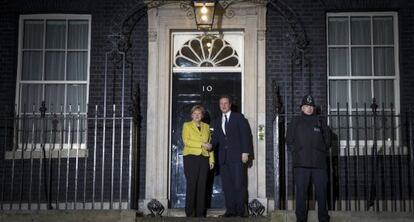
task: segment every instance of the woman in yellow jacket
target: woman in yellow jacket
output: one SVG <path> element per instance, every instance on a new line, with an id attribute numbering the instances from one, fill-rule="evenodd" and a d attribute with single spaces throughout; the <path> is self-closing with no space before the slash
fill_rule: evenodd
<path id="1" fill-rule="evenodd" d="M 184 145 L 183 155 L 184 163 L 184 172 L 186 179 L 186 202 L 185 211 L 187 217 L 203 217 L 205 212 L 205 203 L 206 189 L 208 170 L 214 168 L 214 155 L 209 142 L 210 138 L 210 132 L 209 125 L 200 121 L 205 113 L 205 109 L 199 105 L 195 105 L 191 110 L 192 121 L 186 122 L 184 123 L 182 131 L 182 138 Z"/>

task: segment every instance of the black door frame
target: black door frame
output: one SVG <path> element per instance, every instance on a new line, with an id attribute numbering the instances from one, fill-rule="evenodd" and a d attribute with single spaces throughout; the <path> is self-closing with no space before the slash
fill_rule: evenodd
<path id="1" fill-rule="evenodd" d="M 174 83 L 175 75 L 184 74 L 192 74 L 211 75 L 215 78 L 221 78 L 220 75 L 224 75 L 222 76 L 225 77 L 225 75 L 234 77 L 238 75 L 238 95 L 236 95 L 234 106 L 237 110 L 237 111 L 241 112 L 243 107 L 243 75 L 240 68 L 236 68 L 229 72 L 228 69 L 222 69 L 218 68 L 213 70 L 211 69 L 205 69 L 201 72 L 198 68 L 196 72 L 182 72 L 182 70 L 172 73 L 170 93 L 170 103 L 169 134 L 169 182 L 169 191 L 169 208 L 180 208 L 183 206 L 182 203 L 177 205 L 178 197 L 173 195 L 174 189 L 177 189 L 177 184 L 173 184 L 173 173 L 180 173 L 175 171 L 177 170 L 173 168 L 173 161 L 178 158 L 173 156 L 172 145 L 173 147 L 173 132 L 172 132 L 174 123 L 173 122 L 174 114 L 173 105 L 177 101 L 173 101 L 174 93 Z M 216 113 L 219 111 L 218 105 L 211 104 L 210 106 L 218 106 L 216 107 L 210 107 L 211 111 L 209 112 L 214 113 L 213 108 Z M 220 208 L 225 206 L 218 206 L 217 203 L 211 202 L 212 208 Z M 215 95 L 211 95 L 216 98 L 218 103 L 218 98 L 222 93 Z M 189 116 L 184 120 L 187 121 L 190 119 L 190 114 L 188 113 L 183 114 Z M 205 91 L 209 90 L 208 88 L 210 85 L 203 86 Z M 213 179 L 217 181 L 218 177 L 213 175 Z M 216 117 L 211 116 L 211 121 Z M 200 99 L 204 98 L 200 93 Z M 207 77 L 208 81 L 212 81 Z M 204 102 L 200 101 L 201 105 Z M 203 90 L 199 88 L 200 92 Z M 216 198 L 220 198 L 218 195 Z M 215 201 L 212 198 L 211 201 Z M 223 78 L 222 81 L 226 78 Z M 212 99 L 210 96 L 210 100 Z"/>

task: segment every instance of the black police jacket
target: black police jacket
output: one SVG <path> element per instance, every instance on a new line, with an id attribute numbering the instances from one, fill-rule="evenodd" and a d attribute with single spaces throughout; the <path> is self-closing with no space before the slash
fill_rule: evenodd
<path id="1" fill-rule="evenodd" d="M 294 117 L 288 126 L 286 140 L 288 147 L 292 154 L 293 162 L 293 167 L 325 168 L 327 168 L 327 155 L 331 142 L 331 131 L 324 120 L 319 115 L 307 115 L 303 114 L 300 116 Z"/>

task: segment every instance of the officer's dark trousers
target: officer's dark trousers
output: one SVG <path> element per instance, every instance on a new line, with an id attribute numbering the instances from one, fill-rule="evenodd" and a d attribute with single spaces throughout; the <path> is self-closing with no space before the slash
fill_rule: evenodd
<path id="1" fill-rule="evenodd" d="M 227 162 L 221 165 L 220 164 L 220 169 L 223 188 L 224 193 L 225 197 L 226 213 L 233 216 L 244 216 L 245 206 L 245 198 L 247 190 L 246 189 L 246 175 L 245 168 L 244 164 L 240 161 L 241 162 Z"/>
<path id="2" fill-rule="evenodd" d="M 205 210 L 205 202 L 206 188 L 207 178 L 209 167 L 208 157 L 191 155 L 186 155 L 188 156 L 184 156 L 184 172 L 186 179 L 186 203 L 185 210 L 186 216 L 190 217 L 193 216 L 200 217 L 204 216 Z"/>
<path id="3" fill-rule="evenodd" d="M 295 209 L 296 217 L 298 222 L 307 222 L 307 204 L 308 190 L 310 182 L 314 183 L 315 189 L 315 193 L 318 206 L 318 218 L 320 222 L 329 222 L 329 217 L 327 209 L 327 189 L 328 177 L 326 169 L 309 168 L 296 167 L 294 170 L 294 176 L 296 187 L 296 211 Z"/>

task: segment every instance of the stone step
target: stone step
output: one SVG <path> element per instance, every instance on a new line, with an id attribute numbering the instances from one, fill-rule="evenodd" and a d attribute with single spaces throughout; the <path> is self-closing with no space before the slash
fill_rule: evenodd
<path id="1" fill-rule="evenodd" d="M 182 222 L 186 221 L 193 222 L 199 221 L 212 222 L 226 221 L 230 222 L 245 221 L 272 222 L 296 222 L 296 219 L 294 211 L 276 211 L 265 217 L 257 217 L 241 218 L 237 217 L 231 218 L 218 218 L 214 212 L 210 212 L 210 216 L 203 218 L 188 218 L 183 216 L 177 216 L 177 213 L 181 210 L 177 210 L 175 213 L 169 209 L 171 215 L 175 215 L 176 216 L 154 217 L 137 217 L 136 222 Z M 350 211 L 332 211 L 328 213 L 331 217 L 330 222 L 402 222 L 414 222 L 414 212 L 394 212 Z M 317 215 L 317 211 L 309 211 L 308 216 L 308 222 L 318 222 Z"/>
<path id="2" fill-rule="evenodd" d="M 244 218 L 237 217 L 227 218 L 210 217 L 202 218 L 198 218 L 178 217 L 144 217 L 140 218 L 138 217 L 136 221 L 137 222 L 199 222 L 197 221 L 206 222 L 230 222 L 247 221 L 268 222 L 270 221 L 270 217 L 258 217 L 252 218 L 254 217 Z"/>
<path id="3" fill-rule="evenodd" d="M 330 218 L 330 222 L 392 222 L 414 222 L 414 212 L 384 212 L 362 211 L 329 211 Z M 295 222 L 296 220 L 294 211 L 275 211 L 270 214 L 270 221 L 275 222 Z M 308 222 L 318 222 L 317 215 L 317 211 L 309 211 L 308 216 Z"/>
<path id="4" fill-rule="evenodd" d="M 161 221 L 169 222 L 192 221 L 196 222 L 197 221 L 213 221 L 211 222 L 218 221 L 249 221 L 254 218 L 253 217 L 245 218 L 238 217 L 226 218 L 222 218 L 218 216 L 225 214 L 225 210 L 223 209 L 208 209 L 207 212 L 207 217 L 205 218 L 196 218 L 186 217 L 183 209 L 168 209 L 163 215 L 162 217 L 149 217 L 151 216 L 147 215 L 144 217 L 137 217 L 137 222 L 142 222 L 146 221 L 150 222 L 152 221 L 156 222 Z M 270 217 L 254 217 L 255 221 L 264 222 L 268 222 L 270 219 Z"/>
<path id="5" fill-rule="evenodd" d="M 232 222 L 243 221 L 272 222 L 296 222 L 294 211 L 276 211 L 265 217 L 233 218 L 219 218 L 218 215 L 225 212 L 221 210 L 216 210 L 208 211 L 208 218 L 190 218 L 184 217 L 182 210 L 175 210 L 168 209 L 169 215 L 162 217 L 151 217 L 140 215 L 134 210 L 46 210 L 36 211 L 38 210 L 26 211 L 8 210 L 0 211 L 0 222 L 25 222 L 29 221 L 36 222 L 52 221 L 67 222 L 164 222 L 197 221 L 214 222 L 225 221 Z M 370 211 L 366 212 L 358 211 L 333 211 L 329 213 L 331 217 L 331 222 L 372 222 L 376 221 L 383 222 L 414 222 L 414 212 L 374 212 Z M 317 222 L 317 211 L 310 211 L 308 215 L 308 222 Z M 181 216 L 176 215 L 181 213 Z"/>

